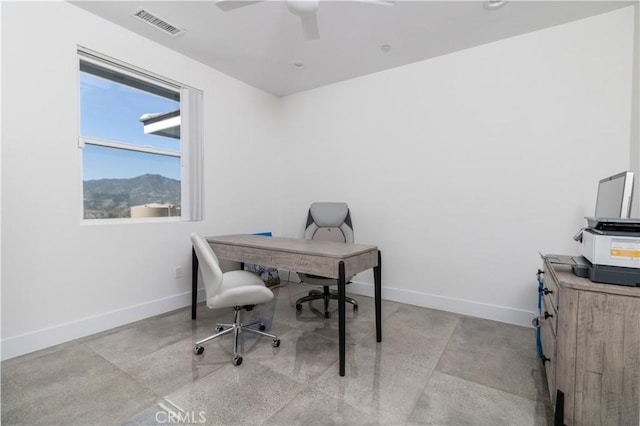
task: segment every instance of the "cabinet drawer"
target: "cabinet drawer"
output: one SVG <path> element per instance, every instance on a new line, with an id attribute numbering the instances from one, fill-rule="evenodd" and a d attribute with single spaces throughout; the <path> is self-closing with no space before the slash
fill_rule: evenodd
<path id="1" fill-rule="evenodd" d="M 548 324 L 551 328 L 553 333 L 554 339 L 557 335 L 557 330 L 558 316 L 555 304 L 554 305 L 552 294 L 548 294 L 542 298 L 541 319 L 540 317 L 541 324 Z"/>
<path id="2" fill-rule="evenodd" d="M 545 262 L 544 271 L 544 288 L 543 286 L 544 295 L 549 297 L 555 310 L 558 310 L 558 298 L 559 288 L 556 277 L 552 270 L 548 269 Z"/>
<path id="3" fill-rule="evenodd" d="M 553 331 L 551 321 L 541 321 L 540 333 L 543 354 L 546 360 L 544 363 L 545 370 L 550 397 L 554 405 L 555 403 L 555 390 L 556 382 L 555 384 L 556 364 L 556 336 L 554 330 Z"/>

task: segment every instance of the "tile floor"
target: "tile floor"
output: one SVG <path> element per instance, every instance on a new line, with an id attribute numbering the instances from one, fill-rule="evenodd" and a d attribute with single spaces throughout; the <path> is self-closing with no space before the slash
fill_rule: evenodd
<path id="1" fill-rule="evenodd" d="M 116 424 L 139 425 L 172 424 L 243 425 L 381 424 L 386 425 L 551 425 L 552 413 L 543 370 L 536 354 L 534 329 L 526 328 L 383 300 L 383 343 L 375 343 L 374 299 L 355 295 L 361 306 L 357 313 L 347 307 L 346 377 L 338 376 L 337 313 L 325 320 L 322 313 L 306 304 L 300 314 L 293 308 L 295 300 L 306 293 L 308 286 L 292 283 L 274 289 L 274 302 L 257 307 L 245 319 L 260 318 L 281 340 L 281 347 L 273 348 L 269 339 L 246 334 L 242 348 L 245 361 L 239 366 L 231 365 L 232 339 L 229 335 L 206 344 L 204 355 L 194 356 L 192 342 L 212 333 L 216 322 L 230 322 L 233 310 L 209 310 L 201 303 L 196 321 L 190 320 L 190 309 L 182 309 L 6 361 L 1 364 L 1 421 L 3 425 L 103 425 Z M 321 300 L 313 304 L 321 309 Z"/>

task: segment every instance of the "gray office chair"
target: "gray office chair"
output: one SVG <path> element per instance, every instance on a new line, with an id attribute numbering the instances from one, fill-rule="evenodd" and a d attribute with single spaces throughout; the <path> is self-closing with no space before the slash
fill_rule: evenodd
<path id="1" fill-rule="evenodd" d="M 349 208 L 346 203 L 336 202 L 321 202 L 312 204 L 309 209 L 305 230 L 304 238 L 310 240 L 316 240 L 333 241 L 347 243 L 354 243 L 354 237 Z M 331 290 L 330 286 L 338 286 L 338 280 L 310 274 L 298 273 L 301 281 L 307 283 L 323 287 L 323 291 L 311 290 L 308 295 L 297 300 L 296 305 L 297 312 L 302 310 L 302 303 L 320 299 L 324 299 L 324 318 L 330 318 L 329 303 L 331 299 L 338 300 L 338 294 L 336 290 Z M 345 300 L 353 305 L 354 312 L 358 310 L 358 302 L 352 298 L 346 296 Z M 345 277 L 348 285 L 352 277 Z"/>
<path id="2" fill-rule="evenodd" d="M 269 302 L 274 298 L 271 290 L 267 288 L 261 278 L 252 272 L 240 270 L 231 271 L 223 273 L 220 268 L 218 259 L 208 243 L 202 236 L 192 233 L 191 238 L 192 244 L 199 262 L 199 267 L 202 274 L 206 296 L 206 303 L 208 308 L 213 309 L 228 307 L 234 307 L 234 322 L 229 324 L 217 324 L 215 334 L 195 342 L 194 353 L 200 356 L 204 351 L 203 344 L 211 340 L 233 332 L 234 336 L 234 348 L 233 365 L 241 365 L 243 359 L 238 352 L 238 338 L 240 333 L 249 332 L 272 338 L 272 347 L 279 347 L 280 341 L 277 336 L 264 332 L 265 325 L 258 321 L 248 324 L 241 324 L 241 310 L 251 311 L 256 304 Z M 258 330 L 249 327 L 258 324 Z"/>

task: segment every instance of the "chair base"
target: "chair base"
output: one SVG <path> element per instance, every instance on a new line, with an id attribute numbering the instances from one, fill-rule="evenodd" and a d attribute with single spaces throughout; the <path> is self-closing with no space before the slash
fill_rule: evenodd
<path id="1" fill-rule="evenodd" d="M 338 300 L 338 292 L 334 290 L 330 290 L 329 286 L 324 286 L 323 289 L 324 291 L 317 290 L 313 290 L 309 291 L 308 295 L 297 300 L 296 303 L 296 310 L 301 312 L 302 308 L 302 303 L 309 301 L 309 302 L 320 299 L 324 300 L 324 318 L 330 318 L 331 314 L 328 309 L 329 307 L 329 302 L 331 299 Z M 358 310 L 358 302 L 354 299 L 345 295 L 345 301 L 353 305 L 353 310 L 356 311 Z"/>
<path id="2" fill-rule="evenodd" d="M 194 347 L 194 354 L 201 355 L 204 351 L 202 344 L 217 338 L 233 332 L 234 336 L 234 347 L 233 345 L 234 355 L 232 361 L 235 366 L 240 365 L 243 360 L 242 356 L 238 353 L 238 339 L 241 332 L 248 332 L 271 338 L 273 347 L 280 347 L 280 339 L 275 335 L 264 332 L 266 326 L 259 321 L 255 321 L 245 325 L 241 321 L 241 313 L 243 309 L 248 310 L 254 309 L 252 304 L 248 306 L 238 306 L 234 307 L 234 323 L 221 323 L 217 324 L 216 329 L 217 333 L 195 342 Z M 257 324 L 259 329 L 250 327 Z"/>

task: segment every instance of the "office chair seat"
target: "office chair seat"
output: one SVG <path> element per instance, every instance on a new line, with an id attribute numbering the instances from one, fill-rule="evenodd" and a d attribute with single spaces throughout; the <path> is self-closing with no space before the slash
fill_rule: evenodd
<path id="1" fill-rule="evenodd" d="M 206 305 L 211 309 L 241 305 L 254 305 L 262 303 L 267 303 L 273 299 L 273 294 L 271 290 L 265 287 L 263 280 L 256 274 L 248 271 L 240 270 L 235 271 L 229 271 L 224 273 L 224 279 L 221 284 L 219 293 L 206 298 Z"/>

